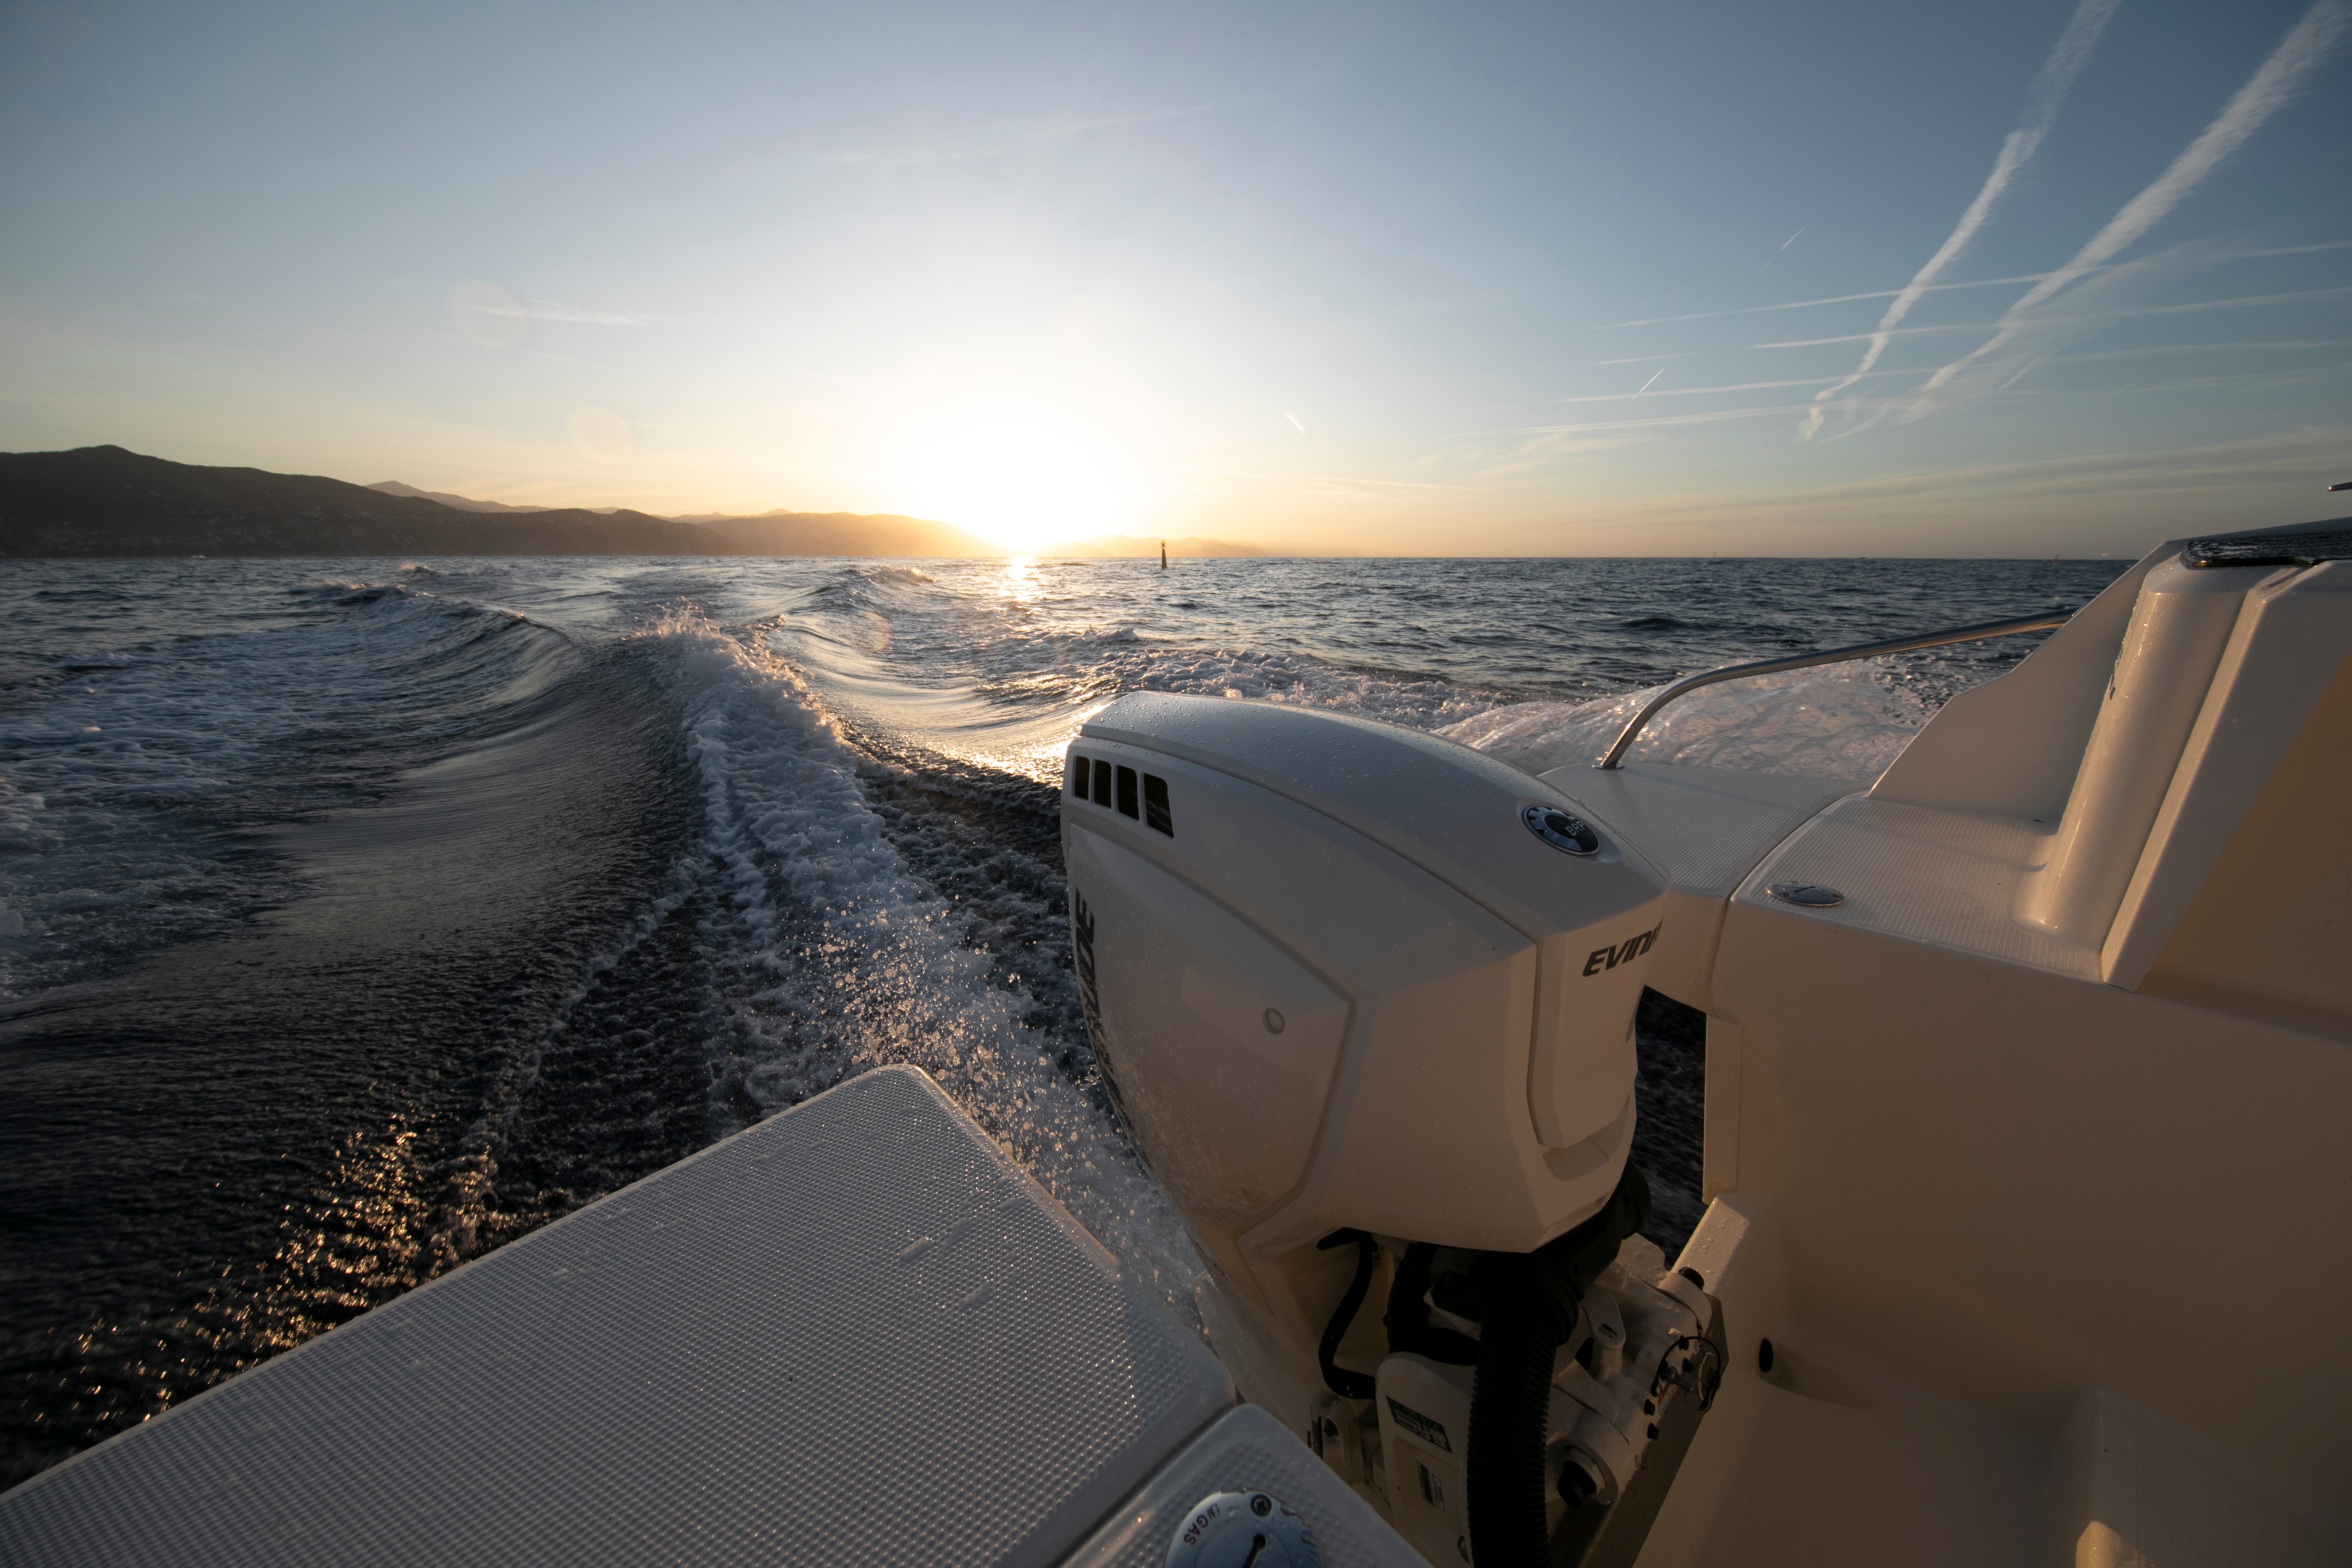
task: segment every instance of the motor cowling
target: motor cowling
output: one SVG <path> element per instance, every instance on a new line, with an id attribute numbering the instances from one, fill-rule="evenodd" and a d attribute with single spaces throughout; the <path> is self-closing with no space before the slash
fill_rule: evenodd
<path id="1" fill-rule="evenodd" d="M 1087 722 L 1068 751 L 1063 827 L 1075 950 L 1089 1028 L 1108 1079 L 1146 1159 L 1203 1243 L 1235 1282 L 1294 1321 L 1277 1271 L 1256 1266 L 1344 1227 L 1472 1250 L 1530 1252 L 1600 1212 L 1619 1184 L 1634 1128 L 1633 1017 L 1663 908 L 1665 875 L 1590 811 L 1548 784 L 1454 742 L 1380 723 L 1288 706 L 1140 692 L 1119 699 Z"/>

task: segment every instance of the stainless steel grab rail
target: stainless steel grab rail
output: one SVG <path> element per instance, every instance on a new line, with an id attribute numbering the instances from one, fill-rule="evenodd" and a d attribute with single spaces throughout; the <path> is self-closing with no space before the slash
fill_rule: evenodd
<path id="1" fill-rule="evenodd" d="M 1961 628 L 1738 665 L 1686 677 L 1665 687 L 1637 713 L 1595 765 L 1595 769 L 1614 769 L 1648 721 L 1664 707 L 1692 690 L 1727 680 L 1862 658 L 2028 633 L 2061 626 L 2072 618 L 2072 610 L 1982 624 Z"/>

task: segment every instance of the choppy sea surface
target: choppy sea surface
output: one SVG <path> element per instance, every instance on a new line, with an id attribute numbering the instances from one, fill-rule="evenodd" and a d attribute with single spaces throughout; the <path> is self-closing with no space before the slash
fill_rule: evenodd
<path id="1" fill-rule="evenodd" d="M 874 1064 L 920 1064 L 1128 1264 L 1181 1306 L 1199 1268 L 1101 1091 L 1068 968 L 1054 778 L 1076 724 L 1118 692 L 1145 688 L 1312 705 L 1449 734 L 1532 772 L 1591 759 L 1647 687 L 1718 664 L 2082 604 L 2124 563 L 1854 561 L 1190 561 L 1182 563 L 347 559 L 5 563 L 0 580 L 0 1486 L 18 1479 L 484 1251 Z M 2014 664 L 2032 637 L 1714 687 L 1669 710 L 1633 757 L 1868 780 L 1949 695 Z M 1660 1198 L 1653 1232 L 1671 1247 L 1696 1217 L 1698 1042 L 1678 1008 L 1645 1004 L 1638 1159 Z"/>

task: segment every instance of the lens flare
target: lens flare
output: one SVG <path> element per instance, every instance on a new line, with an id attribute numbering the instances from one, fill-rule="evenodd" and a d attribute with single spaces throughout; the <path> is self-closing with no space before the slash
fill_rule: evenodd
<path id="1" fill-rule="evenodd" d="M 453 322 L 463 335 L 487 346 L 509 349 L 521 345 L 528 324 L 527 313 L 512 295 L 494 283 L 471 279 L 453 285 L 448 297 L 448 310 Z"/>
<path id="2" fill-rule="evenodd" d="M 581 452 L 593 461 L 607 464 L 623 464 L 633 460 L 635 449 L 635 432 L 627 421 L 612 410 L 598 406 L 587 406 L 575 411 L 570 418 L 570 429 L 572 440 Z"/>

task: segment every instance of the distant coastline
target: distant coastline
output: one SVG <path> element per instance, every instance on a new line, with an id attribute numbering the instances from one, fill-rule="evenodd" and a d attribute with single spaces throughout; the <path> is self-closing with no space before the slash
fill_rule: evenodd
<path id="1" fill-rule="evenodd" d="M 807 513 L 778 510 L 753 515 L 707 513 L 667 518 L 629 510 L 512 506 L 385 480 L 368 485 L 251 468 L 194 466 L 102 445 L 57 452 L 0 454 L 0 558 L 457 555 L 1003 558 L 1015 553 L 943 522 L 893 514 Z M 1161 541 L 1116 537 L 1052 545 L 1035 553 L 1050 557 L 1109 558 L 1156 555 Z M 1171 557 L 1264 556 L 1278 552 L 1213 539 L 1167 540 Z"/>

